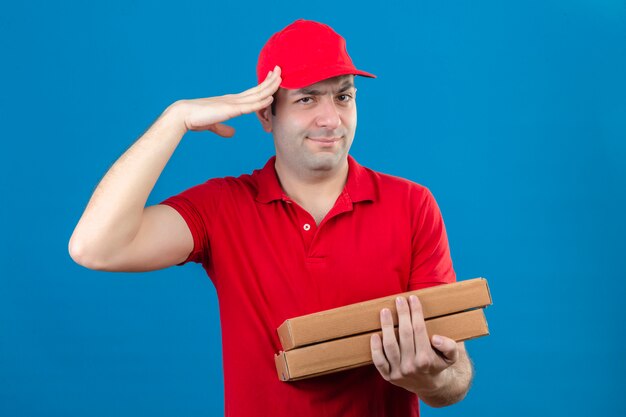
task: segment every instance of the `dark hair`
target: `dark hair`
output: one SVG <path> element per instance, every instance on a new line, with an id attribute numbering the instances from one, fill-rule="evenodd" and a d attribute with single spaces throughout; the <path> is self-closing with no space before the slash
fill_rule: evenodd
<path id="1" fill-rule="evenodd" d="M 277 94 L 276 92 L 273 96 L 273 100 L 271 104 L 271 112 L 274 117 L 276 114 L 275 110 L 275 106 L 277 98 Z"/>

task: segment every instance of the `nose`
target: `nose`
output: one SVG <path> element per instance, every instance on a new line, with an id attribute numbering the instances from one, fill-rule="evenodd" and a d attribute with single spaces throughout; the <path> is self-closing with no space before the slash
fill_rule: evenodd
<path id="1" fill-rule="evenodd" d="M 318 106 L 318 112 L 317 116 L 316 123 L 318 127 L 322 127 L 330 129 L 334 129 L 338 127 L 342 124 L 340 114 L 337 107 L 333 97 L 324 97 L 320 102 Z"/>

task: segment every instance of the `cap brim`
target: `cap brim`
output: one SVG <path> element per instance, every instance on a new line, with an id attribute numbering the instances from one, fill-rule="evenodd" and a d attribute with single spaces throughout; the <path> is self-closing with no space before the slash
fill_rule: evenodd
<path id="1" fill-rule="evenodd" d="M 342 67 L 327 67 L 320 71 L 314 71 L 306 70 L 285 74 L 282 75 L 282 80 L 280 87 L 287 89 L 300 89 L 324 80 L 335 77 L 349 74 L 362 76 L 370 78 L 376 78 L 376 75 L 364 71 L 358 70 L 353 67 L 340 66 Z"/>

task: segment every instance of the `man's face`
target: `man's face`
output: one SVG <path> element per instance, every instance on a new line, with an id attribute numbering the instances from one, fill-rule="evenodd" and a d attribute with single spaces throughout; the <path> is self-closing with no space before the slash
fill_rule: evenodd
<path id="1" fill-rule="evenodd" d="M 279 89 L 275 96 L 275 115 L 265 112 L 269 119 L 264 124 L 265 130 L 273 132 L 278 164 L 289 171 L 305 175 L 320 174 L 334 170 L 344 164 L 354 137 L 357 121 L 354 80 L 354 75 L 346 75 L 325 80 L 297 90 Z"/>

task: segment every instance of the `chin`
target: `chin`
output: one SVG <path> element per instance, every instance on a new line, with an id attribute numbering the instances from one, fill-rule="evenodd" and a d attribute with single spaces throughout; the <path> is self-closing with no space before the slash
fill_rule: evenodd
<path id="1" fill-rule="evenodd" d="M 341 155 L 333 154 L 329 154 L 325 155 L 317 155 L 309 160 L 306 164 L 311 170 L 316 171 L 323 171 L 321 172 L 331 171 L 339 166 L 341 161 L 342 157 Z"/>

